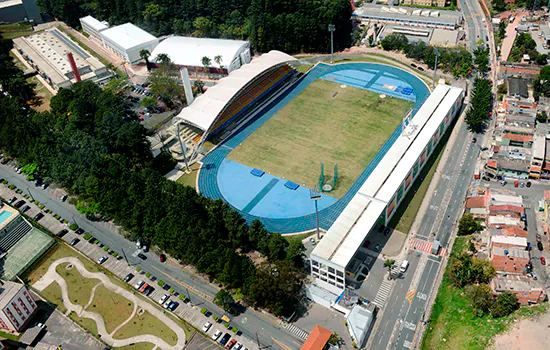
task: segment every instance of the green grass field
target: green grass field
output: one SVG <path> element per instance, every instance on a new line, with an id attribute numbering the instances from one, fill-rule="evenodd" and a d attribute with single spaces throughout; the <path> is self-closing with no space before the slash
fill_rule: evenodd
<path id="1" fill-rule="evenodd" d="M 292 181 L 309 188 L 318 188 L 321 160 L 325 165 L 325 182 L 330 182 L 334 165 L 338 164 L 339 181 L 336 189 L 329 194 L 339 199 L 346 192 L 369 163 L 399 124 L 407 111 L 413 106 L 412 102 L 390 97 L 380 98 L 380 94 L 357 88 L 350 87 L 342 88 L 340 84 L 317 79 L 229 154 L 229 159 L 251 167 L 258 168 L 271 174 Z"/>
<path id="2" fill-rule="evenodd" d="M 448 263 L 442 283 L 439 289 L 422 344 L 421 350 L 450 349 L 467 349 L 476 350 L 487 349 L 495 336 L 508 330 L 514 323 L 518 319 L 546 312 L 549 307 L 547 302 L 539 305 L 522 307 L 514 313 L 508 316 L 496 319 L 486 315 L 482 317 L 476 317 L 469 297 L 463 293 L 463 289 L 455 287 L 450 280 L 449 273 L 451 264 Z M 456 237 L 451 256 L 456 256 L 466 249 L 470 236 Z"/>

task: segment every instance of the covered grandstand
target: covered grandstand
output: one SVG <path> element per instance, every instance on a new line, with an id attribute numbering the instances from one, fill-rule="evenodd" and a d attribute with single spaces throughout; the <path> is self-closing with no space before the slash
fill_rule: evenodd
<path id="1" fill-rule="evenodd" d="M 191 70 L 205 71 L 205 68 L 202 61 L 203 57 L 211 58 L 213 66 L 218 64 L 215 60 L 215 56 L 221 56 L 220 67 L 211 66 L 208 70 L 214 73 L 229 73 L 237 69 L 251 61 L 250 46 L 250 42 L 239 40 L 220 39 L 174 36 L 161 41 L 153 51 L 151 55 L 152 61 L 155 65 L 160 54 L 167 54 L 170 58 L 172 63 L 180 67 L 186 67 Z"/>
<path id="2" fill-rule="evenodd" d="M 346 280 L 355 281 L 359 280 L 357 271 L 362 271 L 362 261 L 355 261 L 355 256 L 371 232 L 379 223 L 386 224 L 390 219 L 403 199 L 453 119 L 459 113 L 463 98 L 463 89 L 439 84 L 398 138 L 337 219 L 311 254 L 311 270 L 315 285 L 326 291 L 322 297 L 319 293 L 310 295 L 310 299 L 329 307 L 345 289 Z"/>
<path id="3" fill-rule="evenodd" d="M 297 60 L 290 55 L 277 51 L 270 51 L 238 69 L 232 72 L 226 77 L 220 80 L 218 84 L 210 88 L 202 95 L 196 98 L 192 104 L 184 109 L 176 117 L 176 121 L 188 124 L 202 131 L 194 140 L 194 149 L 198 148 L 205 141 L 218 133 L 231 122 L 241 116 L 263 97 L 282 83 L 296 71 L 286 63 Z"/>

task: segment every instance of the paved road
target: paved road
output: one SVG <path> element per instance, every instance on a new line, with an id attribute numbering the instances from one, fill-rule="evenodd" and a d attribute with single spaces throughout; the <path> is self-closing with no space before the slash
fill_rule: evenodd
<path id="1" fill-rule="evenodd" d="M 202 278 L 192 273 L 186 268 L 171 260 L 165 264 L 160 262 L 157 255 L 153 253 L 147 253 L 148 259 L 142 260 L 131 256 L 136 249 L 134 244 L 118 234 L 115 226 L 101 222 L 92 222 L 79 213 L 73 206 L 66 202 L 61 202 L 59 198 L 63 191 L 59 189 L 51 188 L 44 190 L 34 187 L 32 182 L 26 181 L 24 177 L 14 172 L 12 167 L 5 165 L 0 165 L 0 176 L 32 196 L 36 200 L 44 204 L 55 213 L 72 222 L 76 222 L 81 228 L 90 233 L 111 249 L 120 253 L 124 251 L 130 263 L 139 267 L 169 284 L 180 294 L 190 295 L 193 304 L 204 306 L 215 314 L 222 315 L 224 311 L 212 302 L 214 296 L 219 289 Z M 272 345 L 274 349 L 295 348 L 300 348 L 304 340 L 294 333 L 280 327 L 277 319 L 271 315 L 265 315 L 250 308 L 241 315 L 232 319 L 232 323 L 237 324 L 245 337 L 255 341 L 257 335 L 262 346 Z M 241 323 L 245 318 L 247 323 Z M 277 342 L 285 345 L 280 346 Z"/>
<path id="2" fill-rule="evenodd" d="M 481 40 L 486 42 L 487 30 L 486 25 L 483 21 L 484 15 L 481 6 L 477 0 L 459 0 L 459 4 L 463 14 L 466 26 L 467 38 L 469 45 L 470 50 L 473 51 L 477 45 L 477 41 Z"/>

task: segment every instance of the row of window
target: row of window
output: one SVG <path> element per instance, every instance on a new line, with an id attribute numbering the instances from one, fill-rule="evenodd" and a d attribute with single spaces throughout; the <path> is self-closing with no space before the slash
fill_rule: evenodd
<path id="1" fill-rule="evenodd" d="M 344 288 L 343 284 L 337 283 L 334 280 L 328 279 L 324 276 L 320 276 L 320 275 L 314 272 L 313 275 L 314 278 L 317 278 L 322 280 L 323 281 L 328 283 L 341 289 L 345 289 Z"/>

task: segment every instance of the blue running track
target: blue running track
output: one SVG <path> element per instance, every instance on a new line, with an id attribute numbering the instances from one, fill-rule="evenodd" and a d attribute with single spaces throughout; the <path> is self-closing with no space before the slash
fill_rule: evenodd
<path id="1" fill-rule="evenodd" d="M 295 192 L 284 187 L 285 180 L 265 173 L 261 178 L 250 174 L 251 168 L 235 162 L 225 159 L 230 152 L 316 79 L 323 79 L 380 93 L 414 102 L 413 117 L 430 94 L 428 87 L 419 78 L 399 68 L 375 63 L 345 63 L 334 65 L 319 64 L 308 73 L 293 89 L 245 127 L 205 156 L 198 180 L 199 192 L 212 199 L 223 199 L 243 215 L 247 221 L 260 220 L 268 230 L 285 234 L 311 230 L 315 228 L 315 219 L 314 206 L 309 197 L 309 189 L 300 186 Z M 324 195 L 319 202 L 319 210 L 320 226 L 324 229 L 328 229 L 341 213 L 401 133 L 401 125 L 394 132 L 344 196 L 338 200 Z M 393 91 L 388 88 L 395 87 Z"/>

